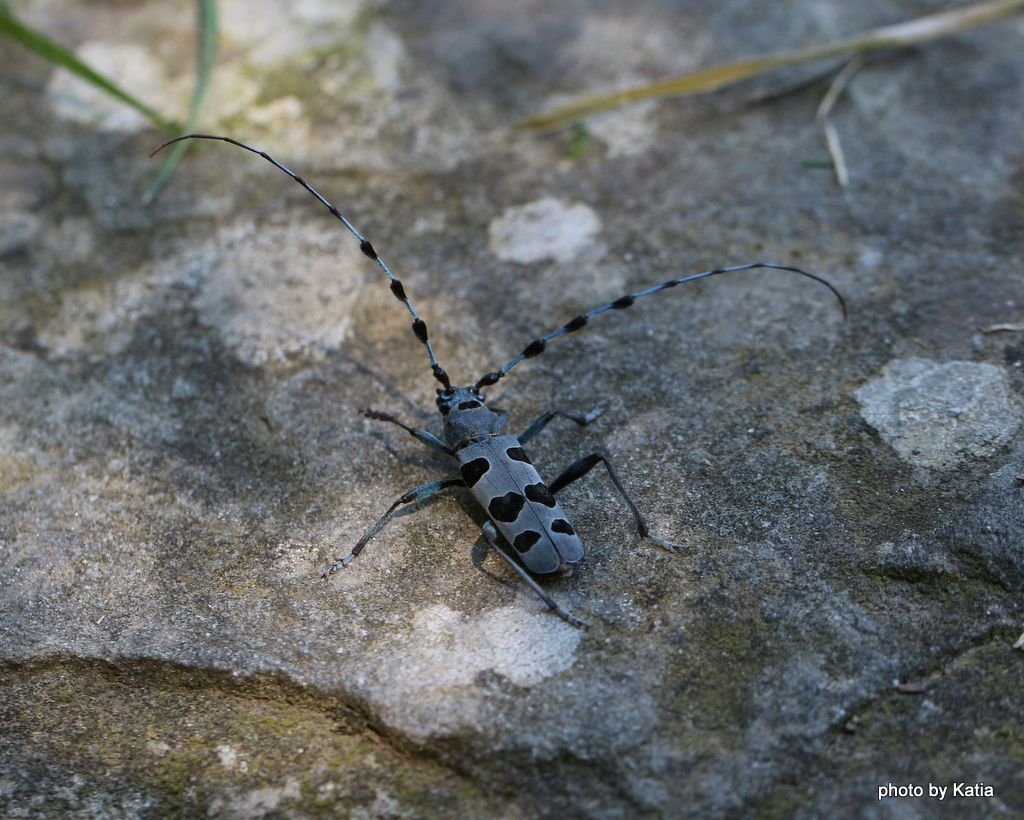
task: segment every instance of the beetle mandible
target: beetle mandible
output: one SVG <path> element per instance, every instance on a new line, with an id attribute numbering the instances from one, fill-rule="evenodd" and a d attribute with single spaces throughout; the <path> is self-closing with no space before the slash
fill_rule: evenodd
<path id="1" fill-rule="evenodd" d="M 555 338 L 580 330 L 599 314 L 632 306 L 637 299 L 687 283 L 721 274 L 761 268 L 785 271 L 804 276 L 831 289 L 846 317 L 845 300 L 833 285 L 821 277 L 798 268 L 763 262 L 714 269 L 678 278 L 635 292 L 580 314 L 544 336 L 536 338 L 499 370 L 487 373 L 471 386 L 454 386 L 434 354 L 426 325 L 407 296 L 405 288 L 369 242 L 338 209 L 309 183 L 263 151 L 227 136 L 191 133 L 166 142 L 152 153 L 183 140 L 201 139 L 226 142 L 262 157 L 301 185 L 353 234 L 365 256 L 376 262 L 389 281 L 391 291 L 411 314 L 413 332 L 426 350 L 434 377 L 442 386 L 437 389 L 437 406 L 444 420 L 443 440 L 428 431 L 410 427 L 386 412 L 363 410 L 365 417 L 397 425 L 428 446 L 458 460 L 461 477 L 428 482 L 402 495 L 363 535 L 348 554 L 339 558 L 321 574 L 324 579 L 348 565 L 402 506 L 433 497 L 444 490 L 457 487 L 467 489 L 491 519 L 483 525 L 483 534 L 490 547 L 519 575 L 554 613 L 576 628 L 589 629 L 588 625 L 553 601 L 532 576 L 569 575 L 584 555 L 584 546 L 555 497 L 556 492 L 585 475 L 600 462 L 632 514 L 640 536 L 674 552 L 679 547 L 652 532 L 605 453 L 596 452 L 577 460 L 546 486 L 522 447 L 556 417 L 566 418 L 581 426 L 591 423 L 603 412 L 604 404 L 587 414 L 546 411 L 517 436 L 505 433 L 507 414 L 488 408 L 482 390 L 495 384 L 521 361 L 540 355 Z M 513 549 L 515 556 L 501 544 L 498 532 Z"/>

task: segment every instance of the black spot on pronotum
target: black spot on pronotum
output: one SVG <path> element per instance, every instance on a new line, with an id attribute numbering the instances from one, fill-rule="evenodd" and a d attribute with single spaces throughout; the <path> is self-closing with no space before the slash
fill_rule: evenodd
<path id="1" fill-rule="evenodd" d="M 525 504 L 526 498 L 517 492 L 511 491 L 504 495 L 492 499 L 488 506 L 488 511 L 493 518 L 497 521 L 508 523 L 515 521 L 519 514 Z"/>
<path id="2" fill-rule="evenodd" d="M 525 489 L 526 496 L 530 501 L 540 503 L 550 508 L 556 507 L 556 500 L 546 485 L 542 481 L 534 484 L 528 485 Z"/>
<path id="3" fill-rule="evenodd" d="M 481 457 L 473 460 L 461 465 L 460 470 L 467 487 L 471 489 L 490 468 L 490 462 L 485 458 Z"/>
<path id="4" fill-rule="evenodd" d="M 551 523 L 551 530 L 554 532 L 569 535 L 574 535 L 575 533 L 574 529 L 568 521 L 564 519 L 558 519 Z"/>
<path id="5" fill-rule="evenodd" d="M 622 309 L 630 307 L 635 302 L 635 298 L 629 295 L 625 295 L 611 304 L 612 309 Z"/>
<path id="6" fill-rule="evenodd" d="M 360 242 L 360 250 L 368 257 L 373 260 L 377 260 L 377 254 L 371 243 L 368 240 L 364 239 Z"/>
<path id="7" fill-rule="evenodd" d="M 529 344 L 523 351 L 522 354 L 524 358 L 532 358 L 542 353 L 546 347 L 546 341 L 543 339 L 536 339 Z"/>
<path id="8" fill-rule="evenodd" d="M 540 539 L 541 534 L 532 530 L 526 530 L 515 537 L 512 543 L 513 547 L 520 553 L 525 553 Z"/>
<path id="9" fill-rule="evenodd" d="M 522 447 L 511 447 L 506 450 L 507 456 L 513 460 L 527 463 L 531 463 L 524 451 Z"/>
<path id="10" fill-rule="evenodd" d="M 564 327 L 567 332 L 574 332 L 584 327 L 588 323 L 588 318 L 584 315 L 578 315 L 567 323 Z"/>
<path id="11" fill-rule="evenodd" d="M 390 288 L 394 295 L 401 301 L 405 302 L 407 298 L 402 282 L 397 279 L 391 280 Z"/>
<path id="12" fill-rule="evenodd" d="M 417 318 L 413 323 L 412 327 L 415 334 L 420 341 L 425 344 L 428 339 L 428 333 L 426 323 L 421 319 Z"/>
<path id="13" fill-rule="evenodd" d="M 474 400 L 469 400 L 458 403 L 458 410 L 466 410 L 478 408 L 481 406 L 481 402 Z"/>

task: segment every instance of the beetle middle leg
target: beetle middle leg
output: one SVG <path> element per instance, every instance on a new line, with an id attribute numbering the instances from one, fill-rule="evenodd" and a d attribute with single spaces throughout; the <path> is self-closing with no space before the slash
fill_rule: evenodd
<path id="1" fill-rule="evenodd" d="M 540 432 L 553 420 L 557 417 L 569 419 L 582 427 L 590 424 L 603 414 L 609 403 L 607 399 L 588 413 L 574 413 L 557 410 L 545 412 L 531 423 L 527 429 L 518 437 L 519 441 L 524 444 Z"/>
<path id="2" fill-rule="evenodd" d="M 549 486 L 552 495 L 587 474 L 591 469 L 599 463 L 603 463 L 614 485 L 627 504 L 634 518 L 639 533 L 642 537 L 655 543 L 670 551 L 679 549 L 680 545 L 675 544 L 651 532 L 648 524 L 628 494 L 617 473 L 605 454 L 601 452 L 597 452 L 579 459 L 563 471 Z"/>
<path id="3" fill-rule="evenodd" d="M 408 426 L 390 414 L 370 409 L 365 409 L 360 411 L 362 415 L 370 419 L 388 422 L 396 425 L 405 430 L 418 440 L 432 448 L 454 457 L 455 453 L 433 434 L 427 431 Z"/>
<path id="4" fill-rule="evenodd" d="M 552 599 L 517 561 L 503 549 L 499 541 L 498 533 L 492 522 L 488 521 L 482 526 L 483 534 L 490 547 L 515 570 L 518 575 L 524 580 L 543 602 L 557 615 L 572 626 L 584 630 L 589 630 L 589 624 L 576 617 L 564 609 Z"/>
<path id="5" fill-rule="evenodd" d="M 465 482 L 460 478 L 452 478 L 427 483 L 410 490 L 395 501 L 384 515 L 368 528 L 349 554 L 339 558 L 328 568 L 322 572 L 321 578 L 325 579 L 350 563 L 362 550 L 370 539 L 383 529 L 399 507 L 403 505 L 431 498 L 446 489 L 453 487 L 465 487 Z"/>

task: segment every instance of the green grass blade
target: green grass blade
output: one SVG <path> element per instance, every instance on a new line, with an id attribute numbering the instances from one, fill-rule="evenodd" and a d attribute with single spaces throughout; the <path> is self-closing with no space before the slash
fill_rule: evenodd
<path id="1" fill-rule="evenodd" d="M 194 129 L 209 86 L 210 79 L 217 54 L 219 35 L 218 9 L 216 0 L 197 0 L 198 30 L 198 60 L 196 82 L 185 129 L 182 133 L 191 133 Z M 143 202 L 147 204 L 155 198 L 171 176 L 185 153 L 191 145 L 190 141 L 176 144 L 162 166 L 156 179 L 143 196 Z"/>
<path id="2" fill-rule="evenodd" d="M 517 123 L 518 130 L 541 130 L 559 127 L 584 117 L 643 99 L 685 95 L 716 90 L 754 76 L 784 67 L 849 54 L 864 54 L 878 50 L 912 46 L 988 24 L 1024 11 L 1024 0 L 991 0 L 929 15 L 898 24 L 875 29 L 827 44 L 768 56 L 734 61 L 651 84 L 637 87 L 606 95 L 592 96 Z"/>
<path id="3" fill-rule="evenodd" d="M 174 122 L 165 118 L 111 81 L 98 73 L 80 60 L 71 52 L 40 33 L 17 20 L 6 2 L 0 2 L 0 35 L 5 35 L 38 54 L 53 64 L 64 68 L 133 108 L 161 129 L 168 132 L 175 132 L 179 129 Z"/>

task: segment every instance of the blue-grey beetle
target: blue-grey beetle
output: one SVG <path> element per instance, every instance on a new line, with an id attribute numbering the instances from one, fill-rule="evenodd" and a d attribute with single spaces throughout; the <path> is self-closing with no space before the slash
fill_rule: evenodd
<path id="1" fill-rule="evenodd" d="M 312 194 L 356 237 L 365 256 L 376 262 L 390 282 L 390 290 L 411 314 L 413 332 L 426 349 L 433 375 L 443 385 L 437 391 L 437 406 L 444 419 L 444 441 L 432 433 L 406 425 L 386 412 L 363 410 L 365 416 L 398 425 L 425 444 L 458 460 L 461 476 L 430 482 L 405 493 L 366 531 L 349 553 L 338 559 L 321 574 L 325 578 L 348 565 L 403 505 L 429 498 L 452 486 L 467 489 L 490 517 L 482 531 L 488 543 L 557 615 L 576 628 L 587 629 L 587 624 L 558 605 L 531 576 L 568 575 L 584 555 L 584 546 L 554 495 L 601 463 L 631 511 L 641 536 L 671 551 L 678 546 L 652 533 L 606 455 L 598 451 L 571 464 L 549 485 L 545 485 L 522 447 L 556 417 L 567 418 L 582 426 L 594 421 L 603 410 L 603 406 L 585 415 L 552 410 L 541 415 L 518 437 L 504 432 L 507 414 L 487 408 L 482 390 L 498 382 L 520 361 L 540 355 L 554 339 L 579 330 L 600 313 L 631 307 L 637 299 L 686 283 L 725 273 L 761 268 L 794 272 L 830 288 L 846 317 L 846 305 L 840 293 L 825 279 L 797 268 L 761 262 L 711 270 L 666 281 L 581 313 L 545 336 L 533 340 L 505 366 L 480 378 L 473 386 L 453 386 L 434 354 L 426 325 L 407 296 L 404 287 L 366 239 L 334 206 L 306 181 L 266 153 L 229 137 L 192 133 L 167 142 L 156 151 L 181 140 L 198 139 L 224 141 L 264 158 Z M 502 545 L 498 532 L 512 548 L 512 553 Z"/>

